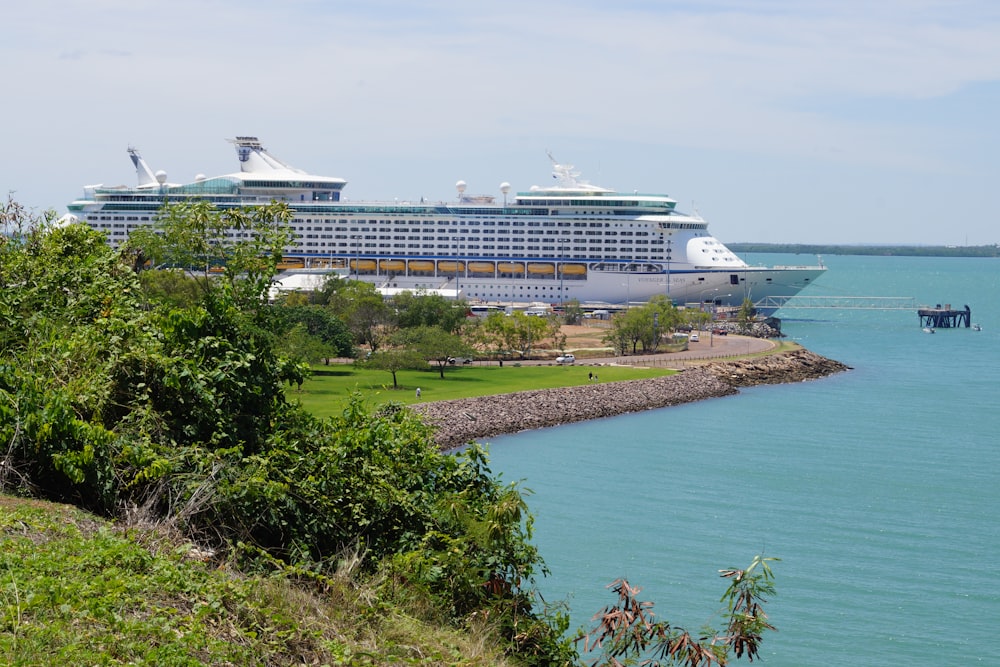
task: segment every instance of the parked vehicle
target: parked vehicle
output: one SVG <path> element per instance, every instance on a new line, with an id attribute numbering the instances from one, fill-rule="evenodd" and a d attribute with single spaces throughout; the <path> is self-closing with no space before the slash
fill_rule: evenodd
<path id="1" fill-rule="evenodd" d="M 689 342 L 699 342 L 700 338 L 699 339 L 699 334 L 696 332 L 692 332 L 689 336 Z"/>

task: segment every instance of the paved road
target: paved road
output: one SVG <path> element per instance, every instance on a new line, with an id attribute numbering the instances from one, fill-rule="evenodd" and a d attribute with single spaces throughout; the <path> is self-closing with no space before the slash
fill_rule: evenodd
<path id="1" fill-rule="evenodd" d="M 681 352 L 665 353 L 646 355 L 577 358 L 577 365 L 598 364 L 622 364 L 660 366 L 682 368 L 692 365 L 699 360 L 721 357 L 731 357 L 762 352 L 772 349 L 777 345 L 771 340 L 739 335 L 716 336 L 702 333 L 700 342 L 690 342 L 688 350 Z M 519 363 L 523 365 L 546 365 L 555 363 L 550 359 L 546 360 L 513 360 L 505 363 Z"/>

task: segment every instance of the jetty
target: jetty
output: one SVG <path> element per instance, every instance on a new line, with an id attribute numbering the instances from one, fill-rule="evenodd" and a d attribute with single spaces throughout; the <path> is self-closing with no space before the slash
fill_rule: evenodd
<path id="1" fill-rule="evenodd" d="M 968 329 L 971 325 L 971 311 L 969 306 L 965 305 L 963 309 L 952 309 L 951 304 L 937 304 L 934 308 L 924 307 L 917 310 L 922 328 L 957 328 L 963 326 Z"/>

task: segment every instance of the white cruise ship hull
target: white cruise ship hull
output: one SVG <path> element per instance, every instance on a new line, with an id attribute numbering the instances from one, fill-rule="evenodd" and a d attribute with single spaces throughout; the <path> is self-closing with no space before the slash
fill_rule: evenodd
<path id="1" fill-rule="evenodd" d="M 345 179 L 312 175 L 291 167 L 267 152 L 255 137 L 234 138 L 241 172 L 179 184 L 168 183 L 164 172 L 153 172 L 133 148 L 128 149 L 139 179 L 136 187 L 88 186 L 84 197 L 70 204 L 70 216 L 106 233 L 112 246 L 123 243 L 132 229 L 154 224 L 162 204 L 206 199 L 220 206 L 252 206 L 274 201 L 286 202 L 293 212 L 294 244 L 286 248 L 284 269 L 328 269 L 375 284 L 387 294 L 403 289 L 432 291 L 473 302 L 560 303 L 574 299 L 586 304 L 638 304 L 660 294 L 676 303 L 739 306 L 748 298 L 768 315 L 776 299 L 793 297 L 824 272 L 824 266 L 751 267 L 709 234 L 707 224 L 700 216 L 676 211 L 676 201 L 666 195 L 620 192 L 582 182 L 572 167 L 552 160 L 556 184 L 510 194 L 510 185 L 501 183 L 502 201 L 491 195 L 466 196 L 464 182 L 458 181 L 456 200 L 433 202 L 352 202 L 341 197 Z"/>

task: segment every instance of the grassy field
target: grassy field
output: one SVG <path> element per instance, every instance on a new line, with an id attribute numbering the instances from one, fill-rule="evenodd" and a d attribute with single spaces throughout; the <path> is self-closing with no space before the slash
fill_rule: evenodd
<path id="1" fill-rule="evenodd" d="M 676 373 L 666 368 L 639 368 L 611 366 L 520 366 L 508 361 L 503 367 L 492 365 L 475 365 L 446 368 L 443 380 L 436 369 L 423 371 L 400 371 L 397 375 L 399 389 L 393 389 L 392 376 L 389 372 L 362 369 L 349 365 L 316 366 L 312 377 L 300 389 L 288 389 L 288 400 L 299 401 L 312 414 L 321 417 L 337 414 L 344 408 L 353 392 L 359 392 L 369 405 L 375 406 L 391 402 L 406 404 L 454 399 L 587 384 L 590 380 L 588 374 L 597 373 L 599 382 L 643 379 Z M 421 390 L 420 398 L 415 397 L 418 386 Z"/>

